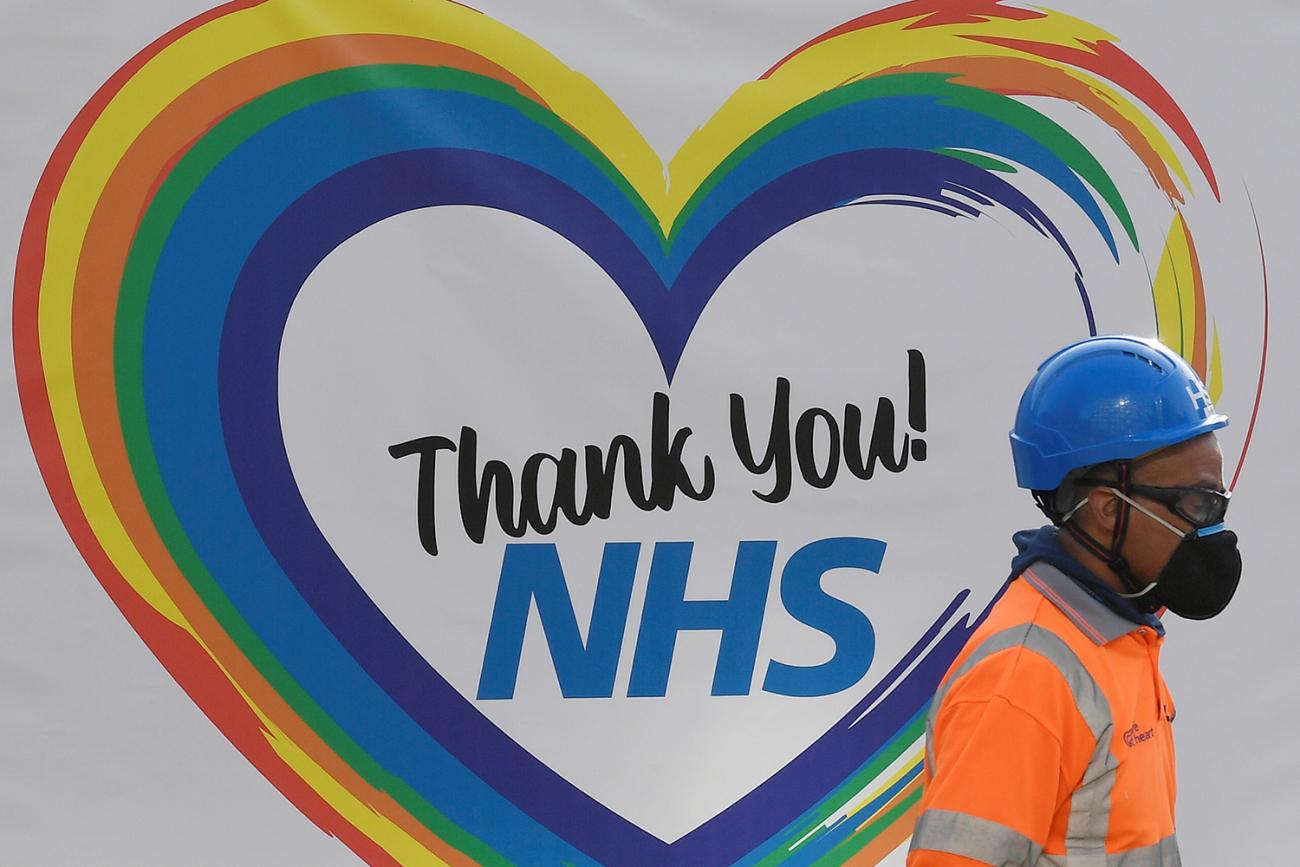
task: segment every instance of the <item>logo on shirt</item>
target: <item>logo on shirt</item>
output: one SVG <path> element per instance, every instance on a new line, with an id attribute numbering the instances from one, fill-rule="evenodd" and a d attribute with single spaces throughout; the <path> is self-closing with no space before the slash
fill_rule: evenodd
<path id="1" fill-rule="evenodd" d="M 1123 737 L 1124 742 L 1128 747 L 1132 747 L 1140 743 L 1146 742 L 1154 737 L 1154 730 L 1153 728 L 1142 731 L 1135 722 L 1131 728 L 1124 732 Z"/>

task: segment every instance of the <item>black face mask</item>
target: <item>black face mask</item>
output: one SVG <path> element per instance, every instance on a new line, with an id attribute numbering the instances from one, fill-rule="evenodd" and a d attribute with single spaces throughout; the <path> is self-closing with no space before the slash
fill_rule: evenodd
<path id="1" fill-rule="evenodd" d="M 1112 487 L 1113 492 L 1129 505 L 1155 520 L 1182 540 L 1154 581 L 1138 592 L 1124 595 L 1128 598 L 1144 597 L 1153 610 L 1163 606 L 1186 619 L 1203 620 L 1214 617 L 1224 609 L 1234 595 L 1239 582 L 1242 564 L 1237 546 L 1238 536 L 1221 523 L 1184 532 Z"/>
<path id="2" fill-rule="evenodd" d="M 1221 523 L 1213 526 L 1191 531 L 1186 534 L 1146 594 L 1156 606 L 1162 605 L 1181 617 L 1196 620 L 1204 620 L 1216 616 L 1227 606 L 1238 586 L 1242 565 L 1236 532 L 1225 529 Z"/>

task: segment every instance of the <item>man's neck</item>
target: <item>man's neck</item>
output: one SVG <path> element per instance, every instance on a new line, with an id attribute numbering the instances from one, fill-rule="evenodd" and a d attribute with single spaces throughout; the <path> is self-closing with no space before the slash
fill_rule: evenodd
<path id="1" fill-rule="evenodd" d="M 1077 540 L 1072 533 L 1062 527 L 1058 534 L 1058 541 L 1064 551 L 1088 569 L 1091 573 L 1117 593 L 1123 594 L 1129 591 L 1120 576 L 1103 560 Z"/>

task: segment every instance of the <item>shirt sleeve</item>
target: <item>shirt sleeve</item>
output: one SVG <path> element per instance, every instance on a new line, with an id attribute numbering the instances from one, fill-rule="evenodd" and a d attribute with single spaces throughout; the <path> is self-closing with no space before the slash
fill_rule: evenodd
<path id="1" fill-rule="evenodd" d="M 927 761 L 927 786 L 907 863 L 908 867 L 957 867 L 1033 864 L 1046 848 L 1065 805 L 1085 767 L 1092 743 L 1067 686 L 1057 670 L 1040 670 L 1037 661 L 1012 658 L 982 662 L 947 694 L 936 718 Z"/>

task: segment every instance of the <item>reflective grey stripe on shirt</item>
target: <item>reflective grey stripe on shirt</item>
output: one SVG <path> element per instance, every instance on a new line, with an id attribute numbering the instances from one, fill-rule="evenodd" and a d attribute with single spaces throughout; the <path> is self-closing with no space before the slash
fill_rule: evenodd
<path id="1" fill-rule="evenodd" d="M 986 658 L 1001 651 L 1021 647 L 1039 654 L 1058 669 L 1071 691 L 1077 708 L 1095 739 L 1095 747 L 1080 783 L 1072 794 L 1066 839 L 1069 867 L 1108 867 L 1105 845 L 1109 819 L 1110 801 L 1118 761 L 1109 748 L 1113 731 L 1113 721 L 1107 699 L 1076 655 L 1061 638 L 1044 628 L 1028 623 L 1003 630 L 986 638 L 939 689 L 932 702 L 927 722 L 927 759 L 933 772 L 937 772 L 933 749 L 934 727 L 940 707 L 951 685 Z"/>
<path id="2" fill-rule="evenodd" d="M 1029 838 L 1006 826 L 989 820 L 958 812 L 931 809 L 922 814 L 914 830 L 911 848 L 928 850 L 963 856 L 998 867 L 1021 867 L 1035 864 L 1043 853 L 1042 847 Z"/>
<path id="3" fill-rule="evenodd" d="M 921 816 L 914 831 L 910 849 L 935 851 L 962 856 L 996 867 L 1074 867 L 1078 862 L 1073 855 L 1060 856 L 1047 853 L 1033 840 L 1002 824 L 959 812 L 931 809 Z M 1171 835 L 1157 844 L 1103 856 L 1106 867 L 1182 867 L 1175 837 Z"/>

